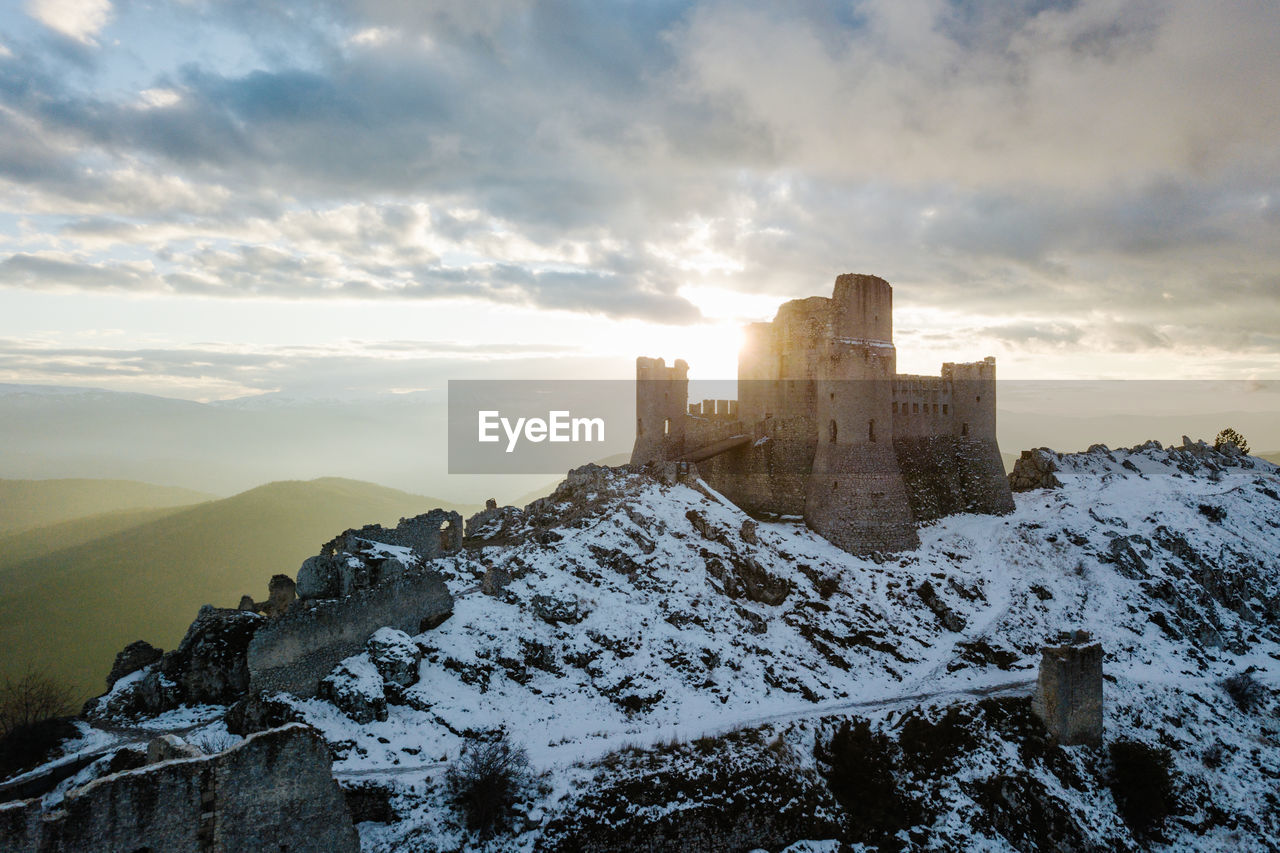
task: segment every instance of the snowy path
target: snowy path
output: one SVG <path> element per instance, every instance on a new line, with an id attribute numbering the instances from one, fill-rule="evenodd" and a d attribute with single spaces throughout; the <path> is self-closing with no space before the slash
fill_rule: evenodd
<path id="1" fill-rule="evenodd" d="M 891 709 L 898 706 L 911 707 L 934 700 L 945 699 L 953 702 L 982 699 L 994 696 L 1027 694 L 1035 683 L 1035 678 L 1022 678 L 975 687 L 949 689 L 920 693 L 904 694 L 873 699 L 816 703 L 805 708 L 739 720 L 733 723 L 702 729 L 678 730 L 677 735 L 683 740 L 722 735 L 735 730 L 771 724 L 786 723 L 850 711 L 863 711 Z M 390 777 L 411 774 L 438 772 L 448 767 L 450 762 L 441 761 L 415 765 L 335 771 L 334 776 L 339 779 Z M 581 744 L 572 744 L 573 764 L 600 757 L 616 747 L 615 742 L 598 749 L 599 755 L 586 754 Z M 635 745 L 649 746 L 670 740 L 670 732 L 655 729 L 647 742 Z M 552 764 L 557 754 L 567 752 L 566 748 L 530 751 L 533 758 L 550 758 Z"/>

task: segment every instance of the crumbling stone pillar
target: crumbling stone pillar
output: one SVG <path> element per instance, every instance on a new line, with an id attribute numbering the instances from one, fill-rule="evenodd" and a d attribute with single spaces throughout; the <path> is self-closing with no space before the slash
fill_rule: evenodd
<path id="1" fill-rule="evenodd" d="M 1061 745 L 1101 746 L 1103 730 L 1103 689 L 1102 668 L 1103 652 L 1100 643 L 1091 640 L 1087 632 L 1077 631 L 1068 643 L 1058 646 L 1048 646 L 1043 649 L 1037 686 L 1032 706 L 1033 712 L 1043 721 L 1051 736 Z"/>

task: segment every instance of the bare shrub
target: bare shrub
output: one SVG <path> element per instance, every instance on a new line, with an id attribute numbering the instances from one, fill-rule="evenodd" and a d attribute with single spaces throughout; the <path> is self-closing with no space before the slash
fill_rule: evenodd
<path id="1" fill-rule="evenodd" d="M 504 729 L 485 733 L 468 745 L 449 769 L 446 780 L 452 800 L 464 815 L 467 828 L 485 837 L 508 827 L 513 807 L 532 781 L 526 749 L 512 742 Z"/>
<path id="2" fill-rule="evenodd" d="M 19 677 L 6 677 L 0 684 L 0 739 L 7 739 L 18 730 L 27 728 L 50 719 L 67 715 L 72 711 L 74 694 L 71 687 L 32 668 Z"/>
<path id="3" fill-rule="evenodd" d="M 44 762 L 57 744 L 79 733 L 67 718 L 73 708 L 74 691 L 71 687 L 31 668 L 21 676 L 7 676 L 0 684 L 0 774 L 5 775 Z"/>
<path id="4" fill-rule="evenodd" d="M 1222 686 L 1239 710 L 1246 713 L 1250 713 L 1262 707 L 1268 698 L 1266 688 L 1255 679 L 1250 668 L 1224 679 Z"/>

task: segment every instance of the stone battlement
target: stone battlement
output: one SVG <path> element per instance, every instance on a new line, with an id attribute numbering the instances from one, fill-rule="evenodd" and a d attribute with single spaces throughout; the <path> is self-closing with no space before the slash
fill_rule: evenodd
<path id="1" fill-rule="evenodd" d="M 994 357 L 971 363 L 944 363 L 939 376 L 897 374 L 892 322 L 892 288 L 885 280 L 865 274 L 838 275 L 831 297 L 809 297 L 783 303 L 772 322 L 748 324 L 738 366 L 739 399 L 688 402 L 688 364 L 681 359 L 668 369 L 662 359 L 637 358 L 637 429 L 632 464 L 698 459 L 699 470 L 709 483 L 750 513 L 803 514 L 810 527 L 841 547 L 854 553 L 901 550 L 918 545 L 915 523 L 955 512 L 1007 513 L 1014 507 L 996 441 L 996 383 Z"/>

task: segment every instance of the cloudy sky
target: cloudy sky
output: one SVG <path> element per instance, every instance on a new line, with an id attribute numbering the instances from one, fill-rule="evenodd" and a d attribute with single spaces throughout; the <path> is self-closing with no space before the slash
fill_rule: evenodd
<path id="1" fill-rule="evenodd" d="M 731 2 L 253 0 L 16 0 L 0 9 L 0 381 L 87 385 L 212 400 L 274 390 L 307 393 L 417 389 L 444 375 L 628 377 L 635 354 L 688 358 L 697 377 L 733 376 L 739 323 L 769 317 L 782 299 L 827 293 L 837 272 L 875 272 L 895 285 L 900 369 L 936 373 L 940 361 L 998 356 L 1003 377 L 1278 378 L 1280 367 L 1280 3 L 1194 0 Z"/>

